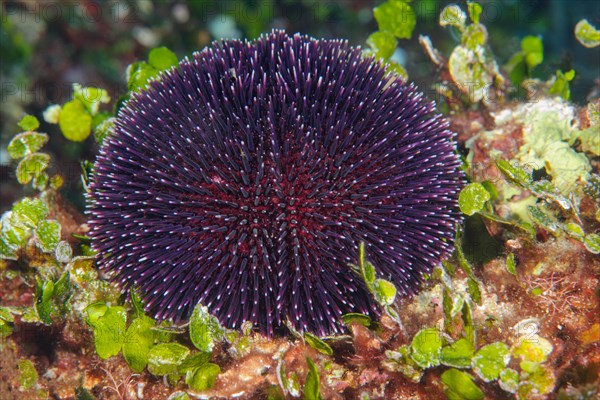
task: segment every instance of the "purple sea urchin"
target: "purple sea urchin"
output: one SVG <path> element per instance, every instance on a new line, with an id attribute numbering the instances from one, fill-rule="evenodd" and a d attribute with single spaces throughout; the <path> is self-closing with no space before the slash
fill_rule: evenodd
<path id="1" fill-rule="evenodd" d="M 341 315 L 352 311 L 373 315 L 378 312 L 364 282 L 348 264 L 357 263 L 359 242 L 364 241 L 379 275 L 394 282 L 401 293 L 413 293 L 421 276 L 451 251 L 453 236 L 458 219 L 457 198 L 462 183 L 458 159 L 447 122 L 434 112 L 434 104 L 425 101 L 422 94 L 343 41 L 315 39 L 276 31 L 251 42 L 224 41 L 195 54 L 133 97 L 119 112 L 114 135 L 106 139 L 95 165 L 95 172 L 90 188 L 89 225 L 94 248 L 99 252 L 99 264 L 124 288 L 137 287 L 149 313 L 157 318 L 179 320 L 188 318 L 197 302 L 202 302 L 226 327 L 239 328 L 247 319 L 268 335 L 283 327 L 287 319 L 296 330 L 327 334 L 343 331 Z"/>

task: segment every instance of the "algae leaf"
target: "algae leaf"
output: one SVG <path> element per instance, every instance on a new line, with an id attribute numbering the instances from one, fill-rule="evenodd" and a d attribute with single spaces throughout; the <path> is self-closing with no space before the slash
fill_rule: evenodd
<path id="1" fill-rule="evenodd" d="M 434 367 L 440 364 L 440 356 L 442 345 L 442 339 L 437 329 L 433 328 L 425 328 L 417 333 L 412 340 L 411 349 L 411 358 L 422 368 L 427 368 Z"/>
<path id="2" fill-rule="evenodd" d="M 318 400 L 322 399 L 320 392 L 320 376 L 317 368 L 314 362 L 308 357 L 306 359 L 308 366 L 308 371 L 304 387 L 304 400 Z"/>
<path id="3" fill-rule="evenodd" d="M 38 119 L 34 116 L 30 115 L 26 115 L 18 122 L 18 126 L 25 130 L 26 131 L 32 131 L 36 130 L 39 126 L 40 125 Z"/>
<path id="4" fill-rule="evenodd" d="M 577 39 L 583 46 L 590 48 L 600 46 L 600 31 L 588 22 L 586 18 L 578 22 L 574 28 L 574 32 Z"/>
<path id="5" fill-rule="evenodd" d="M 465 214 L 470 216 L 484 209 L 485 204 L 491 197 L 489 193 L 481 183 L 471 183 L 462 189 L 458 199 L 460 210 Z"/>
<path id="6" fill-rule="evenodd" d="M 472 359 L 472 369 L 478 376 L 486 382 L 498 379 L 500 373 L 508 364 L 510 360 L 510 349 L 504 342 L 497 342 L 485 346 L 480 349 Z"/>
<path id="7" fill-rule="evenodd" d="M 121 350 L 125 338 L 126 326 L 126 321 L 127 317 L 125 308 L 120 306 L 113 306 L 106 309 L 105 313 L 101 316 L 97 316 L 89 317 L 88 321 L 93 320 L 94 336 L 94 341 L 98 355 L 103 359 L 107 359 L 118 354 Z M 90 315 L 88 311 L 88 316 Z"/>
<path id="8" fill-rule="evenodd" d="M 332 355 L 333 351 L 331 347 L 326 343 L 318 337 L 314 335 L 309 332 L 304 332 L 304 338 L 307 344 L 314 349 L 321 353 L 328 355 Z"/>
<path id="9" fill-rule="evenodd" d="M 178 59 L 176 55 L 170 50 L 166 47 L 162 46 L 151 50 L 148 57 L 148 63 L 159 71 L 168 69 L 178 64 Z"/>
<path id="10" fill-rule="evenodd" d="M 64 137 L 72 141 L 79 142 L 84 140 L 91 134 L 92 124 L 92 117 L 86 110 L 84 105 L 81 101 L 74 99 L 63 105 L 59 118 L 59 125 Z"/>
<path id="11" fill-rule="evenodd" d="M 474 348 L 470 341 L 465 338 L 461 338 L 449 346 L 444 346 L 441 351 L 440 360 L 442 364 L 457 368 L 467 368 L 471 366 L 471 362 L 474 352 Z"/>
<path id="12" fill-rule="evenodd" d="M 392 33 L 385 31 L 378 31 L 370 35 L 367 40 L 367 43 L 372 49 L 375 53 L 376 57 L 381 58 L 385 60 L 389 59 L 393 54 L 396 48 L 397 44 L 396 39 Z"/>
<path id="13" fill-rule="evenodd" d="M 201 351 L 211 353 L 213 348 L 215 340 L 223 336 L 223 329 L 221 328 L 217 319 L 209 313 L 207 308 L 199 304 L 195 308 L 190 319 L 190 338 L 195 347 Z"/>
<path id="14" fill-rule="evenodd" d="M 190 352 L 188 348 L 180 344 L 171 342 L 172 343 L 161 343 L 153 346 L 148 353 L 148 369 L 153 375 L 162 376 L 177 373 L 178 367 L 186 358 Z"/>
<path id="15" fill-rule="evenodd" d="M 201 391 L 209 389 L 213 387 L 216 381 L 216 379 L 221 370 L 219 366 L 213 363 L 207 363 L 203 365 L 187 372 L 185 382 L 189 385 L 191 389 Z"/>
<path id="16" fill-rule="evenodd" d="M 146 316 L 140 316 L 132 321 L 126 332 L 122 348 L 123 356 L 133 372 L 139 373 L 143 371 L 148 361 L 148 354 L 154 343 L 156 334 L 152 329 L 156 324 L 154 320 Z"/>
<path id="17" fill-rule="evenodd" d="M 36 152 L 46 144 L 48 140 L 48 135 L 43 133 L 33 132 L 24 132 L 15 136 L 7 146 L 7 151 L 10 157 L 14 159 L 19 159 Z"/>
<path id="18" fill-rule="evenodd" d="M 473 381 L 473 377 L 469 374 L 465 372 L 453 368 L 446 371 L 441 375 L 441 379 L 445 386 L 445 393 L 449 400 L 480 400 L 484 398 L 484 393 L 476 385 Z"/>
<path id="19" fill-rule="evenodd" d="M 374 16 L 378 24 L 380 31 L 386 31 L 401 39 L 409 39 L 412 35 L 416 22 L 415 14 L 407 0 L 388 0 L 374 9 Z"/>

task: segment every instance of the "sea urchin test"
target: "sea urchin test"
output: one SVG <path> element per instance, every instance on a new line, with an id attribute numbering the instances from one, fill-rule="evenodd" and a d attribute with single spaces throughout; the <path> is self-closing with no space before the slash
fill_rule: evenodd
<path id="1" fill-rule="evenodd" d="M 344 331 L 341 315 L 355 311 L 376 317 L 378 309 L 360 274 L 350 265 L 358 263 L 358 248 L 362 241 L 379 277 L 392 281 L 402 295 L 415 292 L 423 275 L 452 250 L 454 231 L 460 218 L 456 201 L 463 182 L 452 134 L 447 123 L 419 91 L 343 40 L 320 40 L 276 31 L 252 41 L 220 41 L 184 60 L 135 95 L 119 111 L 114 134 L 106 139 L 96 162 L 90 188 L 88 214 L 93 248 L 98 251 L 98 266 L 125 290 L 136 288 L 151 316 L 177 322 L 188 318 L 199 301 L 228 328 L 238 328 L 247 320 L 268 335 L 283 331 L 286 322 L 299 331 L 326 335 Z"/>

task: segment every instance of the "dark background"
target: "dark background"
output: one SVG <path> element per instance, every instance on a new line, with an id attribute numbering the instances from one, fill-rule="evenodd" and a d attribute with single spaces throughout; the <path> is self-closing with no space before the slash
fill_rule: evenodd
<path id="1" fill-rule="evenodd" d="M 15 164 L 11 163 L 6 152 L 6 145 L 19 130 L 16 123 L 26 113 L 36 115 L 42 123 L 39 130 L 50 134 L 50 141 L 44 150 L 54 157 L 50 172 L 59 171 L 65 179 L 64 194 L 82 211 L 84 202 L 80 180 L 80 160 L 93 160 L 97 147 L 92 136 L 82 143 L 68 142 L 55 126 L 43 122 L 42 113 L 49 104 L 61 104 L 70 99 L 72 83 L 105 88 L 114 100 L 126 91 L 125 72 L 127 65 L 139 59 L 145 59 L 150 48 L 165 45 L 182 57 L 202 48 L 216 38 L 227 37 L 253 38 L 274 28 L 282 28 L 290 33 L 299 32 L 318 37 L 348 39 L 351 44 L 365 46 L 368 35 L 377 29 L 371 9 L 382 1 L 358 0 L 331 1 L 327 0 L 199 0 L 185 1 L 107 0 L 11 1 L 2 0 L 0 42 L 0 212 L 9 209 L 13 201 L 34 191 L 17 184 L 14 174 Z M 545 49 L 544 62 L 534 71 L 537 77 L 546 80 L 558 69 L 575 69 L 577 74 L 572 84 L 572 101 L 583 105 L 599 84 L 600 48 L 586 49 L 574 39 L 573 29 L 578 20 L 586 18 L 595 26 L 600 26 L 600 2 L 592 0 L 480 0 L 483 10 L 481 21 L 489 30 L 491 47 L 500 65 L 505 64 L 520 47 L 520 40 L 527 35 L 542 35 Z M 418 43 L 418 34 L 430 35 L 434 45 L 447 57 L 459 40 L 457 32 L 438 26 L 439 13 L 446 4 L 457 3 L 466 11 L 466 1 L 430 0 L 415 0 L 413 4 L 417 17 L 417 24 L 412 39 L 399 41 L 399 54 L 412 80 L 426 91 L 430 89 L 435 71 Z"/>

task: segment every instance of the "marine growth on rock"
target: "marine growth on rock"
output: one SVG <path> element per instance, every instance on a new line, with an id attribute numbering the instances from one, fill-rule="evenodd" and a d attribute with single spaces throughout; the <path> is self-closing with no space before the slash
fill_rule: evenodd
<path id="1" fill-rule="evenodd" d="M 289 323 L 296 329 L 324 335 L 344 331 L 341 315 L 352 311 L 377 316 L 377 307 L 360 274 L 350 264 L 357 264 L 359 243 L 363 242 L 379 276 L 392 281 L 403 295 L 416 291 L 421 277 L 452 250 L 454 230 L 459 219 L 456 200 L 463 182 L 452 134 L 447 123 L 417 89 L 343 41 L 318 39 L 276 31 L 252 41 L 220 41 L 184 60 L 132 97 L 118 113 L 114 134 L 106 139 L 96 162 L 89 194 L 89 226 L 99 263 L 125 291 L 134 287 L 144 300 L 147 312 L 158 319 L 186 320 L 199 301 L 228 328 L 239 328 L 244 321 L 251 321 L 262 333 L 277 334 Z"/>

